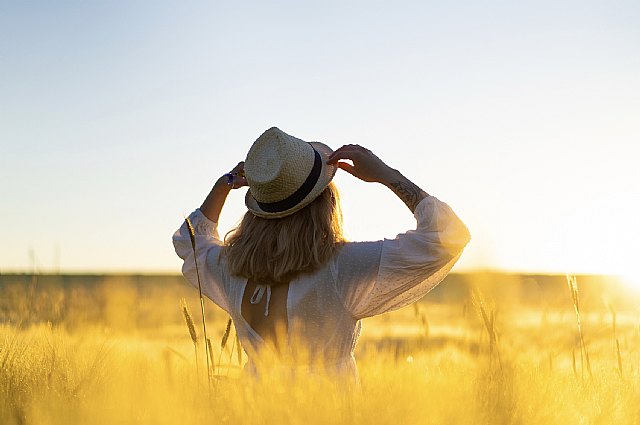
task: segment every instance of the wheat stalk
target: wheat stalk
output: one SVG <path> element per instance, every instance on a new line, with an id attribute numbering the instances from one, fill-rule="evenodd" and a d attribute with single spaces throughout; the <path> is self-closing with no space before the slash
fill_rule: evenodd
<path id="1" fill-rule="evenodd" d="M 230 332 L 232 321 L 232 320 L 233 319 L 229 318 L 227 323 L 225 331 L 221 340 L 221 350 L 225 350 L 224 349 L 226 346 Z"/>
<path id="2" fill-rule="evenodd" d="M 584 375 L 584 366 L 586 361 L 587 369 L 591 378 L 593 378 L 588 351 L 585 344 L 581 327 L 580 308 L 579 303 L 578 288 L 576 276 L 572 276 L 566 275 L 567 283 L 571 292 L 572 300 L 576 317 L 580 346 L 580 354 L 582 369 L 581 368 L 582 376 Z"/>
<path id="3" fill-rule="evenodd" d="M 239 366 L 242 366 L 242 347 L 240 341 L 239 336 L 236 328 L 236 333 L 235 337 L 236 341 L 237 354 L 238 362 Z"/>
<path id="4" fill-rule="evenodd" d="M 209 338 L 207 338 L 206 343 L 209 353 L 211 365 L 215 365 L 212 348 L 211 341 Z M 218 369 L 218 373 L 219 375 L 219 371 Z"/>
<path id="5" fill-rule="evenodd" d="M 480 291 L 476 290 L 472 293 L 472 301 L 478 310 L 479 315 L 482 320 L 489 337 L 489 341 L 490 359 L 492 359 L 494 350 L 496 354 L 501 371 L 503 369 L 501 357 L 497 342 L 497 335 L 495 327 L 495 313 L 493 309 L 491 310 L 490 314 L 487 313 L 487 309 L 482 297 Z"/>
<path id="6" fill-rule="evenodd" d="M 221 367 L 222 355 L 226 346 L 230 333 L 231 328 L 232 320 L 230 317 L 227 322 L 226 328 L 221 340 L 220 346 L 221 348 L 218 365 L 218 371 L 219 373 Z"/>
<path id="7" fill-rule="evenodd" d="M 190 220 L 187 216 L 185 219 L 189 233 L 192 247 L 194 255 L 194 262 L 196 270 L 201 310 L 202 318 L 203 333 L 205 341 L 209 340 L 208 339 L 206 328 L 206 324 L 204 304 L 204 300 L 202 292 L 202 288 L 201 283 L 197 261 L 195 237 L 195 232 Z M 211 366 L 209 360 L 208 346 L 205 342 L 205 355 L 207 366 L 208 380 L 209 386 L 211 385 L 212 375 Z"/>
<path id="8" fill-rule="evenodd" d="M 183 315 L 187 325 L 190 336 L 194 345 L 198 343 L 198 338 L 193 319 L 185 299 L 183 297 L 182 302 Z"/>
<path id="9" fill-rule="evenodd" d="M 185 299 L 183 297 L 182 302 L 182 311 L 194 348 L 196 367 L 196 372 L 199 376 L 199 368 L 197 350 L 198 337 L 193 319 Z"/>
<path id="10" fill-rule="evenodd" d="M 411 305 L 413 306 L 414 316 L 420 320 L 423 327 L 425 337 L 428 338 L 430 330 L 429 325 L 428 316 L 427 318 L 426 312 L 423 312 L 418 304 L 418 302 L 415 302 Z"/>
<path id="11" fill-rule="evenodd" d="M 616 337 L 616 350 L 618 367 L 619 373 L 621 378 L 624 378 L 622 366 L 622 362 L 620 348 L 619 340 Z"/>
<path id="12" fill-rule="evenodd" d="M 616 311 L 613 305 L 609 302 L 607 302 L 608 309 L 609 309 L 612 315 L 612 327 L 613 337 L 615 341 L 615 348 L 617 361 L 618 371 L 621 378 L 623 378 L 622 360 L 621 356 L 619 340 L 617 336 L 617 319 L 616 321 L 617 316 Z"/>

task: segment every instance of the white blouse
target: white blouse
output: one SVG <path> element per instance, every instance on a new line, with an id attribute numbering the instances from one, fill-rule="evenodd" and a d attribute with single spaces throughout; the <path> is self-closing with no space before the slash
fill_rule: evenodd
<path id="1" fill-rule="evenodd" d="M 287 301 L 288 335 L 290 344 L 301 344 L 307 351 L 307 364 L 321 364 L 338 372 L 358 376 L 353 354 L 361 329 L 360 319 L 395 310 L 419 300 L 444 278 L 458 259 L 470 236 L 467 228 L 448 205 L 429 195 L 419 203 L 414 214 L 417 221 L 417 228 L 398 235 L 393 239 L 370 242 L 350 242 L 341 247 L 333 259 L 314 273 L 302 275 L 290 282 Z M 199 269 L 203 294 L 227 312 L 233 320 L 241 342 L 249 357 L 249 369 L 255 372 L 255 364 L 252 360 L 266 347 L 265 342 L 241 315 L 241 304 L 248 279 L 228 274 L 224 256 L 219 256 L 223 244 L 217 232 L 217 223 L 210 221 L 197 209 L 189 217 L 194 228 L 196 245 L 195 254 Z M 184 260 L 182 272 L 191 284 L 198 288 L 193 250 L 187 227 L 184 223 L 173 236 L 173 242 L 177 255 Z M 267 296 L 266 309 L 271 291 L 269 287 L 260 284 L 252 296 L 252 302 L 260 302 L 263 296 Z"/>

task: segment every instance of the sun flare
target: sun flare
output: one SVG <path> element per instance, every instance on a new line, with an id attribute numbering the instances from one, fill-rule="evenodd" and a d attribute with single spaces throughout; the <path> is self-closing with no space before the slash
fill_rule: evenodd
<path id="1" fill-rule="evenodd" d="M 619 280 L 626 288 L 640 293 L 640 272 L 636 271 L 632 273 L 632 272 L 621 274 L 618 277 Z"/>

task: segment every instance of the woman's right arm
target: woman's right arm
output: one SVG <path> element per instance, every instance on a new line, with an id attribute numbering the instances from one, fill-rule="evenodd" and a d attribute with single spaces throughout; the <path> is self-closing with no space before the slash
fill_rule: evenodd
<path id="1" fill-rule="evenodd" d="M 226 311 L 230 311 L 226 293 L 224 289 L 224 277 L 220 268 L 217 264 L 217 258 L 223 244 L 218 234 L 217 224 L 205 216 L 201 209 L 197 209 L 188 216 L 191 227 L 185 220 L 180 227 L 173 235 L 172 239 L 176 254 L 183 260 L 182 272 L 187 281 L 197 289 L 201 287 L 203 293 L 215 303 Z"/>
<path id="2" fill-rule="evenodd" d="M 244 162 L 240 162 L 230 173 L 233 177 L 230 186 L 226 176 L 220 177 L 216 182 L 200 208 L 191 213 L 188 218 L 189 224 L 186 219 L 173 236 L 173 242 L 176 253 L 183 261 L 182 272 L 186 279 L 196 288 L 200 287 L 205 295 L 226 311 L 230 311 L 224 286 L 225 278 L 222 268 L 218 262 L 218 256 L 223 245 L 217 230 L 219 217 L 227 196 L 232 189 L 236 189 L 248 185 L 243 175 Z"/>

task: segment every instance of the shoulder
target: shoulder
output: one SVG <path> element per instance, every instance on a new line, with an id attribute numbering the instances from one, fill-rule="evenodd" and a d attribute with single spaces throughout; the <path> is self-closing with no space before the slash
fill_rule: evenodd
<path id="1" fill-rule="evenodd" d="M 351 242 L 344 242 L 338 250 L 336 257 L 356 257 L 368 256 L 380 251 L 383 243 L 382 239 L 377 241 Z"/>
<path id="2" fill-rule="evenodd" d="M 372 269 L 377 269 L 379 265 L 383 244 L 383 240 L 377 241 L 355 242 L 347 242 L 342 245 L 334 258 L 334 262 L 337 274 L 344 276 L 353 274 L 357 275 Z"/>

